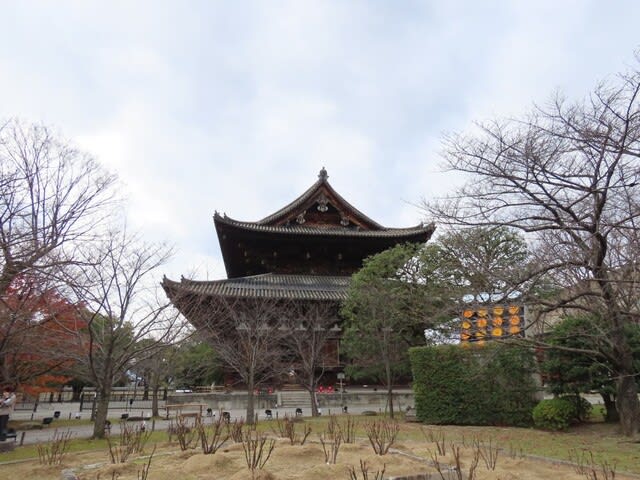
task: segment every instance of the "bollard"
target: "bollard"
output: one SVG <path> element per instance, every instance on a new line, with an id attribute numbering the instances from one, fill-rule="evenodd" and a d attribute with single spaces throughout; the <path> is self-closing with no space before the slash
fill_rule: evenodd
<path id="1" fill-rule="evenodd" d="M 72 414 L 73 413 L 69 412 L 69 416 L 68 419 L 71 420 L 72 416 Z"/>
<path id="2" fill-rule="evenodd" d="M 24 441 L 26 432 L 24 430 L 21 434 L 20 443 L 19 441 L 19 446 L 23 446 Z"/>
<path id="3" fill-rule="evenodd" d="M 153 417 L 152 422 L 152 432 L 155 431 L 155 424 L 156 420 L 155 417 Z"/>

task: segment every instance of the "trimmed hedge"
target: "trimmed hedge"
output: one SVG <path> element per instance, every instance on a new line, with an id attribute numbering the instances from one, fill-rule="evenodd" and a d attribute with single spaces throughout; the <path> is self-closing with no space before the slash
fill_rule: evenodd
<path id="1" fill-rule="evenodd" d="M 413 386 L 415 394 L 416 416 L 422 422 L 432 424 L 480 425 L 504 425 L 529 426 L 532 422 L 532 410 L 536 403 L 534 396 L 538 389 L 532 375 L 534 371 L 534 358 L 528 350 L 511 345 L 499 344 L 480 347 L 462 348 L 456 345 L 446 345 L 431 347 L 416 347 L 409 350 L 413 374 Z"/>

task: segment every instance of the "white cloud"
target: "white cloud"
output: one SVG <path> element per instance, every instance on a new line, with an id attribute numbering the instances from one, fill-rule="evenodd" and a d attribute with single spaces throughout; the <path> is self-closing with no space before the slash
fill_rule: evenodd
<path id="1" fill-rule="evenodd" d="M 275 2 L 196 3 L 132 2 L 18 2 L 4 9 L 1 27 L 8 41 L 0 46 L 0 116 L 16 116 L 52 124 L 121 175 L 130 199 L 129 222 L 152 240 L 166 240 L 176 245 L 180 253 L 167 269 L 174 278 L 198 268 L 221 277 L 224 273 L 211 216 L 216 209 L 239 219 L 256 220 L 270 214 L 302 193 L 316 178 L 319 168 L 326 166 L 333 186 L 358 208 L 386 226 L 415 225 L 423 214 L 412 204 L 446 192 L 457 179 L 440 171 L 441 133 L 468 129 L 474 119 L 525 112 L 533 101 L 543 101 L 559 86 L 574 96 L 583 94 L 603 76 L 623 69 L 637 46 L 635 19 L 640 15 L 640 4 L 623 0 L 614 10 L 597 1 L 541 2 L 320 2 L 291 0 Z"/>

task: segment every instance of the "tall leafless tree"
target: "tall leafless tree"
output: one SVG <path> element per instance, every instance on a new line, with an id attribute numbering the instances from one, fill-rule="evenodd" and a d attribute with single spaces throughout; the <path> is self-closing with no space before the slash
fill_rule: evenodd
<path id="1" fill-rule="evenodd" d="M 0 127 L 0 299 L 15 278 L 21 275 L 39 277 L 49 273 L 55 268 L 74 261 L 73 248 L 78 242 L 94 237 L 98 228 L 110 214 L 110 206 L 114 200 L 114 189 L 115 177 L 107 172 L 92 158 L 54 135 L 49 128 L 41 125 L 27 125 L 11 119 Z"/>
<path id="2" fill-rule="evenodd" d="M 98 396 L 93 436 L 99 438 L 103 436 L 113 382 L 128 369 L 180 338 L 186 326 L 182 319 L 166 300 L 160 300 L 155 272 L 170 258 L 171 250 L 164 245 L 155 245 L 142 242 L 136 237 L 122 231 L 111 234 L 98 245 L 85 253 L 86 262 L 69 271 L 68 283 L 77 300 L 81 301 L 88 328 L 77 336 L 81 346 L 80 359 L 86 364 L 85 375 L 95 385 Z"/>
<path id="3" fill-rule="evenodd" d="M 151 393 L 151 415 L 155 417 L 159 416 L 159 403 L 160 391 L 162 387 L 167 387 L 171 374 L 171 364 L 175 356 L 175 350 L 174 345 L 155 342 L 155 339 L 146 339 L 142 342 L 151 342 L 150 349 L 145 356 L 139 360 L 136 359 L 136 363 L 133 368 L 137 377 L 141 378 L 144 382 L 144 393 L 143 400 L 148 400 L 149 393 Z"/>
<path id="4" fill-rule="evenodd" d="M 607 355 L 614 366 L 617 389 L 616 402 L 624 435 L 636 436 L 640 428 L 640 407 L 637 384 L 638 372 L 634 369 L 632 352 L 624 332 L 626 325 L 639 322 L 638 230 L 640 215 L 640 73 L 637 69 L 600 84 L 584 101 L 570 102 L 558 95 L 548 106 L 536 108 L 523 119 L 498 120 L 482 124 L 472 134 L 449 136 L 445 142 L 445 158 L 449 169 L 468 175 L 469 182 L 448 198 L 424 206 L 438 222 L 458 226 L 506 226 L 524 232 L 535 258 L 526 285 L 513 285 L 514 290 L 529 291 L 530 300 L 541 314 L 567 309 L 591 313 L 602 318 L 606 326 L 601 340 L 609 345 L 606 351 L 591 352 L 595 355 Z"/>
<path id="5" fill-rule="evenodd" d="M 290 303 L 285 300 L 266 297 L 230 297 L 218 296 L 202 300 L 176 299 L 176 304 L 198 327 L 201 332 L 206 330 L 207 340 L 211 345 L 224 366 L 236 374 L 246 384 L 248 397 L 246 413 L 246 421 L 253 424 L 255 416 L 255 390 L 279 377 L 284 370 L 283 357 L 284 338 L 290 333 L 284 320 Z"/>
<path id="6" fill-rule="evenodd" d="M 318 386 L 327 366 L 336 366 L 337 358 L 327 358 L 327 348 L 332 339 L 336 342 L 341 329 L 337 326 L 338 322 L 338 306 L 319 302 L 313 303 L 306 301 L 293 301 L 283 317 L 286 323 L 284 324 L 289 331 L 284 338 L 284 344 L 286 348 L 285 356 L 291 360 L 291 368 L 289 372 L 302 387 L 309 392 L 311 399 L 311 406 L 312 416 L 319 416 L 316 394 Z M 338 354 L 337 348 L 333 353 Z"/>

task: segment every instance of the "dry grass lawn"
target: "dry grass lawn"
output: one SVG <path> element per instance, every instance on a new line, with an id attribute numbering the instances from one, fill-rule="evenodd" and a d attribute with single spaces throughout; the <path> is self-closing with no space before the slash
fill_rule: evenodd
<path id="1" fill-rule="evenodd" d="M 325 420 L 309 420 L 313 432 L 304 446 L 289 444 L 288 440 L 278 438 L 271 458 L 262 471 L 257 472 L 254 478 L 265 480 L 294 479 L 317 480 L 349 480 L 349 467 L 354 466 L 359 471 L 360 460 L 367 463 L 369 470 L 369 478 L 373 479 L 376 471 L 385 469 L 385 478 L 431 472 L 435 474 L 434 479 L 440 478 L 434 467 L 434 458 L 444 467 L 455 464 L 451 447 L 452 443 L 460 447 L 464 477 L 474 454 L 472 439 L 479 439 L 500 446 L 495 470 L 488 469 L 483 460 L 479 460 L 475 478 L 497 480 L 520 479 L 524 480 L 551 479 L 583 480 L 590 477 L 576 472 L 575 467 L 561 462 L 569 458 L 569 450 L 592 452 L 598 465 L 606 461 L 611 464 L 618 463 L 615 480 L 638 479 L 640 472 L 640 445 L 628 442 L 615 434 L 615 427 L 602 424 L 589 425 L 566 433 L 552 433 L 529 429 L 465 427 L 424 427 L 414 424 L 401 424 L 401 431 L 392 453 L 384 456 L 375 455 L 363 431 L 359 430 L 356 444 L 342 444 L 335 465 L 327 464 L 317 433 L 322 432 L 327 425 Z M 243 480 L 252 478 L 251 472 L 247 469 L 241 444 L 227 443 L 214 455 L 203 455 L 198 447 L 181 453 L 176 443 L 160 440 L 146 480 Z M 121 465 L 110 465 L 106 449 L 87 452 L 69 453 L 60 466 L 42 466 L 35 460 L 10 464 L 5 463 L 0 467 L 4 477 L 18 479 L 60 480 L 62 470 L 72 469 L 81 480 L 138 480 L 147 461 L 143 456 Z M 446 455 L 437 455 L 437 445 L 426 438 L 423 431 L 430 430 L 436 436 L 445 438 Z M 270 435 L 275 436 L 266 422 L 261 425 Z M 557 460 L 535 458 L 530 455 L 549 457 Z M 359 418 L 360 424 L 371 419 Z M 601 471 L 597 479 L 605 479 Z M 150 443 L 146 450 L 151 451 L 153 447 Z M 624 475 L 623 471 L 637 475 Z"/>

